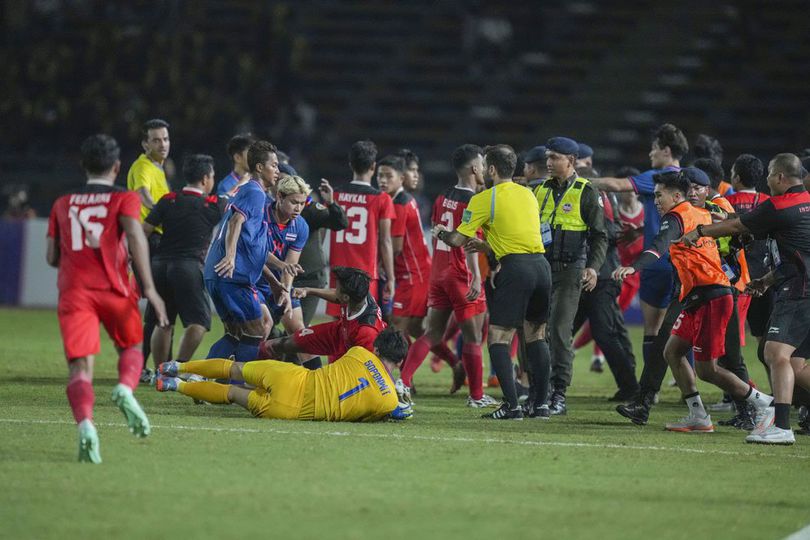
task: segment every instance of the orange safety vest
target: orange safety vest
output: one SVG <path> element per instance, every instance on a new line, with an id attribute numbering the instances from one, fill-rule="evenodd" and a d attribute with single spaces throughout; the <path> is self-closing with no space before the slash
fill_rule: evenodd
<path id="1" fill-rule="evenodd" d="M 680 300 L 685 299 L 695 287 L 716 285 L 725 286 L 730 286 L 729 280 L 722 269 L 722 264 L 715 239 L 705 237 L 700 239 L 695 247 L 688 247 L 680 243 L 671 245 L 669 249 L 671 261 L 678 274 L 681 284 Z M 687 200 L 671 209 L 669 213 L 673 213 L 681 219 L 684 234 L 693 230 L 699 225 L 709 225 L 713 222 L 710 213 L 706 210 L 692 206 Z"/>

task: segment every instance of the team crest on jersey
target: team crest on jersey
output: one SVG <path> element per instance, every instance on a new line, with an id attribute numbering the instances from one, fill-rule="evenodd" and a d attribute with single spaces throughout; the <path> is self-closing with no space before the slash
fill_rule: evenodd
<path id="1" fill-rule="evenodd" d="M 569 213 L 572 209 L 573 207 L 571 203 L 564 203 L 562 207 L 564 213 Z"/>
<path id="2" fill-rule="evenodd" d="M 325 210 L 326 208 L 323 204 L 319 203 L 316 202 L 315 205 L 316 209 L 321 210 Z"/>
<path id="3" fill-rule="evenodd" d="M 296 240 L 297 238 L 297 233 L 291 232 L 289 232 L 285 234 L 285 241 L 292 242 Z"/>
<path id="4" fill-rule="evenodd" d="M 472 213 L 470 210 L 466 209 L 463 211 L 462 218 L 462 222 L 464 223 L 468 223 L 470 222 L 472 217 Z"/>

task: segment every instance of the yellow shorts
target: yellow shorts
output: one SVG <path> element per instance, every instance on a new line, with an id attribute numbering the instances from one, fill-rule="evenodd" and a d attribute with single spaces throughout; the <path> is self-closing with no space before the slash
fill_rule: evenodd
<path id="1" fill-rule="evenodd" d="M 248 400 L 248 409 L 255 417 L 279 419 L 311 419 L 314 415 L 314 379 L 309 376 L 312 372 L 304 367 L 290 363 L 273 360 L 247 362 L 241 371 L 245 382 L 256 387 L 250 394 Z"/>

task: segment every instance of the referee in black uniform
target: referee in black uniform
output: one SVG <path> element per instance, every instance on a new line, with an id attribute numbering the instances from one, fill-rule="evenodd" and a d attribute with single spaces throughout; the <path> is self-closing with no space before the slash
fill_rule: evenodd
<path id="1" fill-rule="evenodd" d="M 549 419 L 549 410 L 546 401 L 550 371 L 550 356 L 544 328 L 548 319 L 551 282 L 550 266 L 543 255 L 544 249 L 540 233 L 539 207 L 536 199 L 530 191 L 512 181 L 517 159 L 514 149 L 504 144 L 484 149 L 485 180 L 493 186 L 473 196 L 463 215 L 462 222 L 454 232 L 440 225 L 435 226 L 433 234 L 448 245 L 486 252 L 497 259 L 497 265 L 493 269 L 493 294 L 489 309 L 490 314 L 488 338 L 488 348 L 492 365 L 499 380 L 505 401 L 500 408 L 484 417 L 495 419 L 523 419 L 524 413 L 519 406 L 509 349 L 515 330 L 523 327 L 531 388 L 530 395 L 536 396 L 535 405 L 529 409 L 528 416 Z M 486 236 L 486 242 L 477 239 L 476 232 L 482 228 Z"/>
<path id="2" fill-rule="evenodd" d="M 155 367 L 169 360 L 173 325 L 178 314 L 185 329 L 175 361 L 186 361 L 191 359 L 206 332 L 210 330 L 211 310 L 202 275 L 202 265 L 214 228 L 221 218 L 223 204 L 215 195 L 208 196 L 214 185 L 214 162 L 212 156 L 196 154 L 187 156 L 184 160 L 182 174 L 186 185 L 182 190 L 171 192 L 159 200 L 142 225 L 147 236 L 158 226 L 163 227 L 163 236 L 152 260 L 152 270 L 156 287 L 166 304 L 167 314 L 172 326 L 165 328 L 156 328 L 151 337 L 152 353 Z"/>

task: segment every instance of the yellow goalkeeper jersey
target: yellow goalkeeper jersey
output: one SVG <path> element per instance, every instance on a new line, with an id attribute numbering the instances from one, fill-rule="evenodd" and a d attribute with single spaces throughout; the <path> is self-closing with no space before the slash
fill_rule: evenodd
<path id="1" fill-rule="evenodd" d="M 398 401 L 393 380 L 380 359 L 363 347 L 352 347 L 348 352 L 333 363 L 314 371 L 310 375 L 314 380 L 314 419 L 332 421 L 374 421 L 382 419 L 398 407 Z"/>

